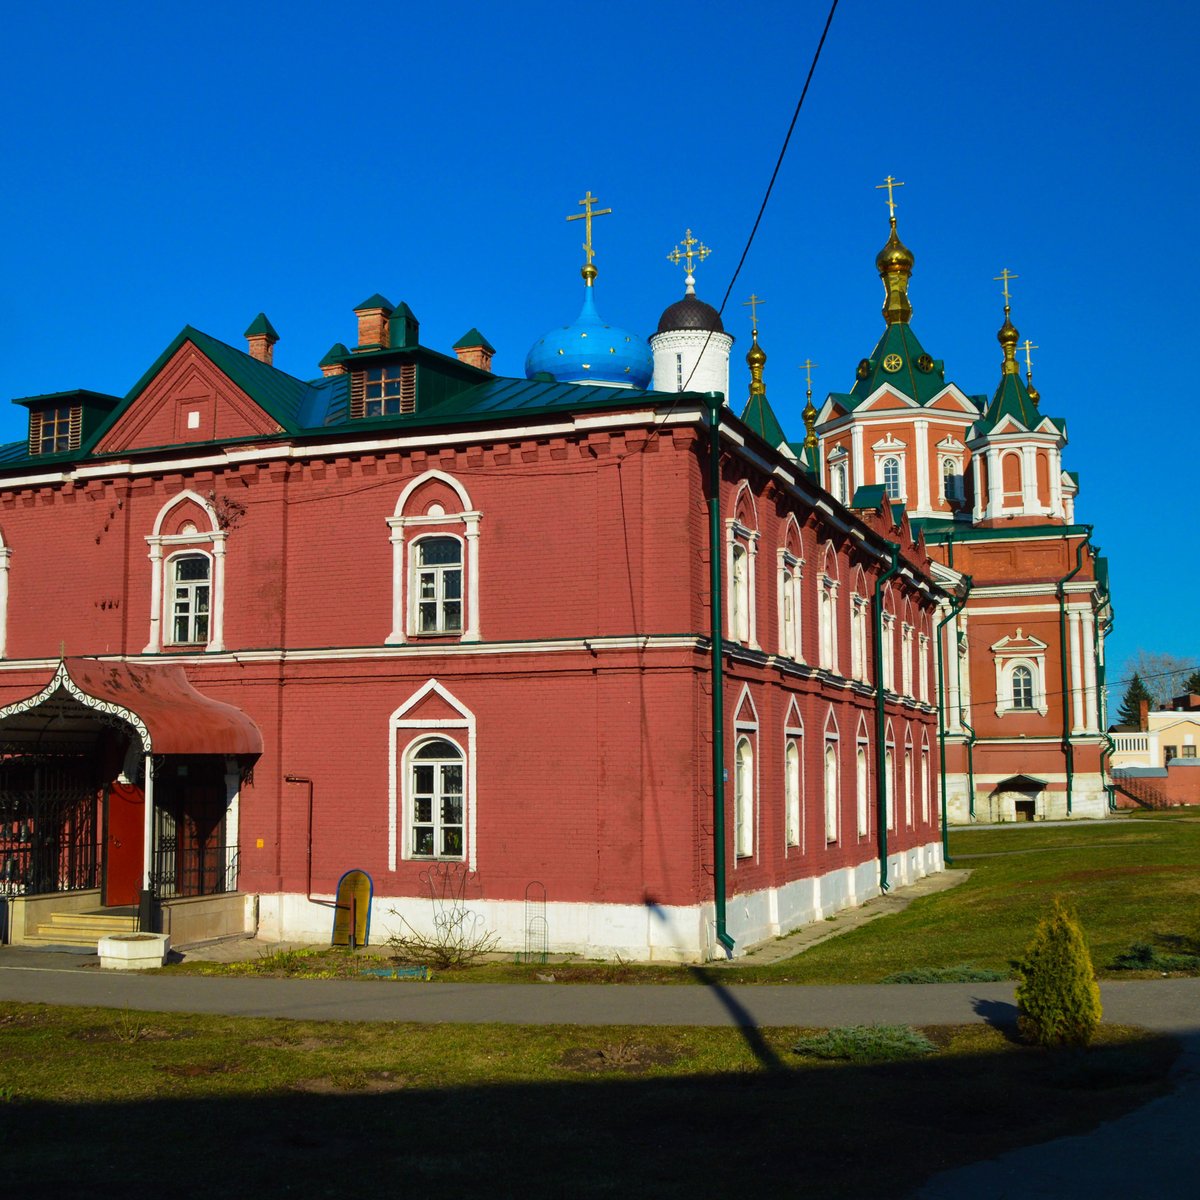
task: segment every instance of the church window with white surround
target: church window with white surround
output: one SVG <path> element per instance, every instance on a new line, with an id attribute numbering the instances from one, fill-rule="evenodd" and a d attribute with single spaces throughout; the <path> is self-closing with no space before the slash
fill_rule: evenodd
<path id="1" fill-rule="evenodd" d="M 210 557 L 205 553 L 193 552 L 174 555 L 168 560 L 167 573 L 170 580 L 170 600 L 171 613 L 170 642 L 177 645 L 208 644 L 211 609 L 211 583 L 212 565 Z"/>
<path id="2" fill-rule="evenodd" d="M 735 854 L 739 857 L 749 857 L 753 852 L 754 804 L 754 754 L 749 736 L 742 736 L 737 741 L 735 749 Z"/>
<path id="3" fill-rule="evenodd" d="M 408 753 L 408 770 L 409 854 L 414 858 L 459 859 L 464 857 L 465 791 L 464 755 L 457 745 L 445 738 L 438 737 L 416 744 Z"/>
<path id="4" fill-rule="evenodd" d="M 902 499 L 900 462 L 898 458 L 890 456 L 883 459 L 881 465 L 882 478 L 885 490 L 889 498 L 895 500 Z"/>
<path id="5" fill-rule="evenodd" d="M 414 634 L 461 634 L 463 613 L 462 571 L 462 542 L 455 536 L 435 535 L 416 539 L 413 544 L 413 572 Z"/>

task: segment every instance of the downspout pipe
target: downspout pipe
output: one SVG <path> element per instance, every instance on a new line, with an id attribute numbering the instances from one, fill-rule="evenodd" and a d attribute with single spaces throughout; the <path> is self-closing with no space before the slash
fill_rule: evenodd
<path id="1" fill-rule="evenodd" d="M 1115 750 L 1115 743 L 1107 729 L 1102 729 L 1102 735 L 1105 741 L 1105 745 L 1101 752 L 1101 774 L 1108 799 L 1108 809 L 1109 813 L 1117 811 L 1115 787 L 1111 777 L 1111 769 L 1108 765 Z M 1101 638 L 1100 621 L 1095 622 L 1095 648 L 1097 672 L 1097 698 L 1106 697 L 1106 668 L 1100 654 L 1100 642 Z M 1116 619 L 1110 617 L 1104 629 L 1104 637 L 1110 635 Z"/>
<path id="2" fill-rule="evenodd" d="M 941 816 L 943 859 L 945 865 L 952 865 L 948 843 L 948 812 L 945 741 L 946 737 L 946 703 L 943 643 L 945 626 L 958 615 L 966 605 L 973 582 L 971 576 L 967 575 L 962 578 L 963 589 L 954 601 L 948 613 L 938 624 L 936 638 L 938 693 L 938 734 L 940 758 L 941 788 Z M 957 652 L 954 659 L 956 672 L 958 665 Z"/>
<path id="3" fill-rule="evenodd" d="M 887 542 L 886 547 L 890 557 L 889 568 L 877 577 L 874 590 L 874 658 L 877 798 L 877 824 L 879 841 L 880 891 L 885 894 L 890 888 L 888 877 L 887 821 L 887 786 L 885 732 L 885 709 L 886 697 L 884 687 L 882 627 L 883 609 L 882 593 L 884 585 L 899 572 L 899 544 Z"/>
<path id="4" fill-rule="evenodd" d="M 1060 633 L 1061 689 L 1063 714 L 1063 725 L 1062 740 L 1065 763 L 1066 789 L 1066 813 L 1068 817 L 1073 813 L 1073 745 L 1070 739 L 1071 728 L 1070 707 L 1070 690 L 1067 644 L 1067 626 L 1065 586 L 1082 568 L 1084 550 L 1089 546 L 1093 526 L 1087 525 L 1084 537 L 1077 546 L 1077 559 L 1075 567 L 1055 583 L 1055 593 L 1059 603 Z"/>
<path id="5" fill-rule="evenodd" d="M 708 483 L 710 586 L 710 630 L 712 725 L 713 862 L 716 939 L 731 959 L 735 944 L 727 929 L 726 892 L 726 848 L 724 730 L 722 549 L 720 507 L 720 419 L 724 398 L 720 392 L 708 392 L 705 398 L 708 418 L 709 462 Z"/>

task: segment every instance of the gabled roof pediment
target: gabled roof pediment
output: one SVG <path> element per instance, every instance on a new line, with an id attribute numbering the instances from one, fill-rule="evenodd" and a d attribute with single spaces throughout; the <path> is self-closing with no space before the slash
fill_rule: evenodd
<path id="1" fill-rule="evenodd" d="M 163 446 L 271 436 L 295 427 L 297 415 L 310 385 L 186 326 L 127 396 L 98 435 L 94 447 L 97 452 L 108 453 Z"/>
<path id="2" fill-rule="evenodd" d="M 956 438 L 953 434 L 949 434 L 934 445 L 936 449 L 944 452 L 959 453 L 964 452 L 966 448 L 964 443 Z"/>
<path id="3" fill-rule="evenodd" d="M 952 383 L 947 385 L 945 389 L 926 404 L 926 408 L 952 412 L 969 414 L 972 418 L 979 416 L 979 410 L 976 404 L 956 385 Z"/>
<path id="4" fill-rule="evenodd" d="M 1015 636 L 1006 636 L 993 644 L 990 648 L 995 654 L 1006 655 L 1037 654 L 1044 653 L 1048 644 L 1032 634 L 1024 634 L 1023 629 L 1017 628 Z"/>
<path id="5" fill-rule="evenodd" d="M 884 383 L 867 397 L 856 407 L 855 412 L 878 411 L 892 409 L 915 409 L 921 407 L 919 402 L 899 391 L 891 385 Z"/>
<path id="6" fill-rule="evenodd" d="M 906 449 L 907 443 L 895 437 L 894 432 L 889 429 L 883 438 L 872 444 L 872 450 L 878 452 L 885 452 L 893 450 L 897 451 Z"/>

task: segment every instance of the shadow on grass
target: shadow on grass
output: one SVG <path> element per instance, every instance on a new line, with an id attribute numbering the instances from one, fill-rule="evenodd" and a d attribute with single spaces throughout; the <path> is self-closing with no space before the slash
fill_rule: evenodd
<path id="1" fill-rule="evenodd" d="M 973 1012 L 990 1026 L 1000 1032 L 1012 1043 L 1020 1044 L 1018 1033 L 1018 1007 L 1012 1002 L 977 998 L 972 1001 Z"/>
<path id="2" fill-rule="evenodd" d="M 888 1195 L 904 1195 L 938 1170 L 986 1158 L 1016 1146 L 1080 1131 L 1137 1106 L 1159 1092 L 1176 1047 L 1164 1038 L 1143 1044 L 1132 1070 L 1129 1046 L 1095 1048 L 1086 1078 L 1062 1069 L 1055 1053 L 1013 1050 L 866 1067 L 816 1066 L 792 1058 L 772 1070 L 667 1077 L 589 1069 L 553 1082 L 428 1088 L 396 1069 L 353 1078 L 317 1077 L 288 1092 L 254 1093 L 252 1079 L 238 1092 L 238 1063 L 224 1063 L 216 1080 L 224 1093 L 156 1101 L 96 1103 L 9 1103 L 0 1105 L 0 1150 L 6 1194 L 169 1197 L 252 1196 L 256 1198 L 344 1196 L 378 1192 L 428 1196 L 664 1197 L 796 1195 L 846 1197 L 873 1194 L 885 1163 Z"/>
<path id="3" fill-rule="evenodd" d="M 717 972 L 708 968 L 691 966 L 686 969 L 694 979 L 713 990 L 719 1001 L 731 1017 L 734 1024 L 759 1063 L 765 1070 L 776 1071 L 784 1069 L 784 1063 L 765 1039 L 753 1016 L 720 979 Z"/>

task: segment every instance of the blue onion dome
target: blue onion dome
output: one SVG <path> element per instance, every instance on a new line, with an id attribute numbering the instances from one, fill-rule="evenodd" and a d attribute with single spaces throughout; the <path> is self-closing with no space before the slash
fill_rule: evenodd
<path id="1" fill-rule="evenodd" d="M 593 287 L 588 282 L 581 312 L 574 323 L 551 331 L 536 342 L 527 355 L 525 366 L 526 377 L 531 379 L 542 373 L 550 375 L 557 382 L 583 383 L 644 389 L 649 383 L 653 374 L 653 358 L 647 341 L 637 335 L 604 322 L 596 311 Z"/>

